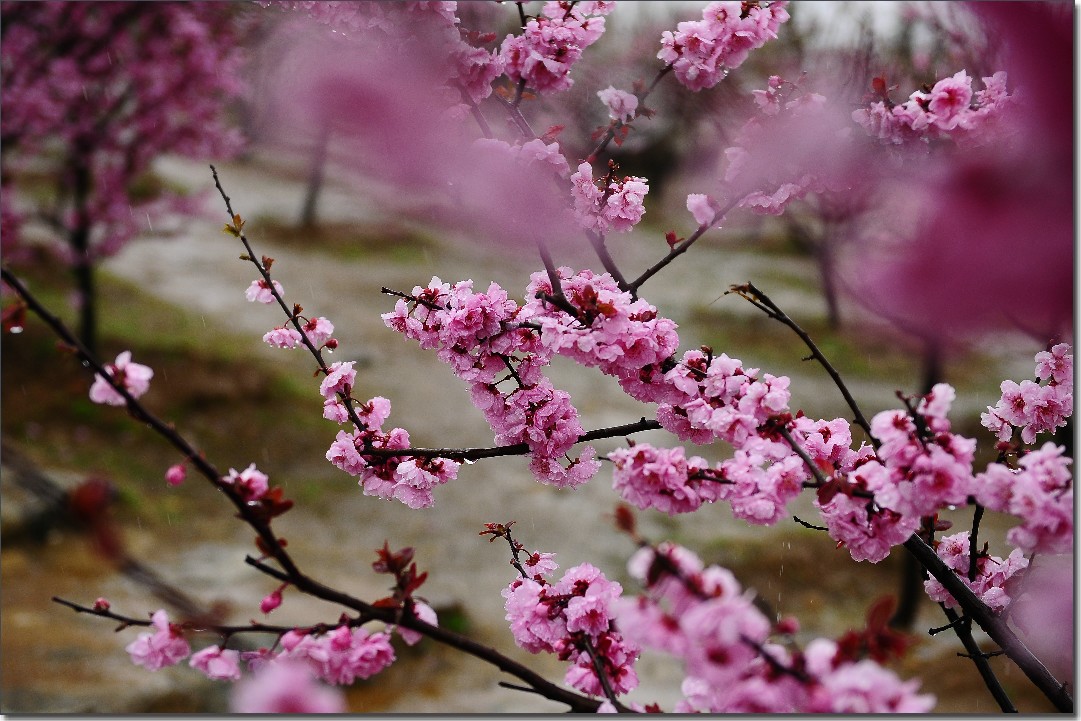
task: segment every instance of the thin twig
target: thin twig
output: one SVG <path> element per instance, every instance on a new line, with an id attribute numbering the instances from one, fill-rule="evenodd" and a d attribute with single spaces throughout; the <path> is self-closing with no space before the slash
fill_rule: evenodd
<path id="1" fill-rule="evenodd" d="M 768 297 L 752 283 L 732 287 L 728 292 L 735 292 L 774 319 L 789 327 L 801 338 L 810 350 L 813 358 L 818 361 L 834 381 L 854 415 L 854 420 L 865 432 L 873 446 L 876 450 L 880 445 L 880 441 L 872 434 L 870 425 L 838 372 L 821 351 L 810 336 Z"/>
<path id="2" fill-rule="evenodd" d="M 437 457 L 453 459 L 472 460 L 514 455 L 523 455 L 529 452 L 529 445 L 524 443 L 484 448 L 407 448 L 399 449 L 377 448 L 365 449 L 362 454 L 375 457 L 394 457 L 403 456 L 426 457 Z M 624 436 L 634 433 L 663 428 L 658 421 L 642 418 L 638 421 L 622 425 L 597 429 L 580 435 L 577 442 L 582 443 L 600 439 Z"/>
<path id="3" fill-rule="evenodd" d="M 728 202 L 724 207 L 717 211 L 710 222 L 702 225 L 689 237 L 670 249 L 669 253 L 654 264 L 628 285 L 628 289 L 636 298 L 639 289 L 643 284 L 658 272 L 688 250 L 702 235 L 734 208 L 739 201 L 737 199 Z"/>
<path id="4" fill-rule="evenodd" d="M 942 608 L 957 636 L 975 665 L 982 679 L 1003 712 L 1010 713 L 1017 713 L 1018 709 L 1014 705 L 989 664 L 987 656 L 982 652 L 971 633 L 971 622 L 967 616 L 960 616 L 952 609 L 947 607 L 943 604 L 939 604 Z"/>

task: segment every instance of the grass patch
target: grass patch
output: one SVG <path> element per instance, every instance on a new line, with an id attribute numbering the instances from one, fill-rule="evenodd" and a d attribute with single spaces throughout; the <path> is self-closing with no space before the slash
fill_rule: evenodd
<path id="1" fill-rule="evenodd" d="M 373 225 L 356 222 L 322 222 L 311 228 L 305 228 L 278 218 L 259 216 L 249 225 L 251 234 L 276 244 L 298 250 L 320 252 L 348 261 L 355 261 L 375 256 L 379 259 L 402 264 L 417 262 L 437 247 L 431 239 L 413 229 L 383 224 Z"/>
<path id="2" fill-rule="evenodd" d="M 136 361 L 153 367 L 155 375 L 144 401 L 149 410 L 173 424 L 223 472 L 230 467 L 243 468 L 253 461 L 277 483 L 289 481 L 290 491 L 311 499 L 330 485 L 297 470 L 317 464 L 336 429 L 321 417 L 315 379 L 250 355 L 253 338 L 240 341 L 202 318 L 157 300 L 127 284 L 103 276 L 101 284 L 103 315 L 100 344 L 107 360 L 120 350 L 130 349 Z M 91 403 L 87 394 L 93 377 L 70 355 L 58 350 L 55 336 L 32 315 L 23 334 L 0 338 L 3 366 L 0 388 L 3 399 L 2 433 L 42 467 L 106 476 L 117 486 L 121 503 L 131 511 L 162 519 L 211 503 L 220 510 L 220 498 L 206 483 L 190 482 L 182 502 L 165 503 L 163 472 L 182 458 L 176 449 L 120 409 Z M 69 322 L 74 313 L 62 305 L 67 293 L 64 276 L 36 268 L 21 273 L 45 305 Z M 326 463 L 327 476 L 338 472 Z"/>

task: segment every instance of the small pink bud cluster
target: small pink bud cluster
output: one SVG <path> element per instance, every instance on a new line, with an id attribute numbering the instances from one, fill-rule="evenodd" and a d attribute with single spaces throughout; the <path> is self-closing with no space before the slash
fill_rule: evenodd
<path id="1" fill-rule="evenodd" d="M 1023 523 L 1007 532 L 1007 541 L 1027 553 L 1068 553 L 1073 549 L 1074 517 L 1071 459 L 1065 455 L 1065 449 L 1049 442 L 1021 457 L 1016 471 L 1000 463 L 990 464 L 985 472 L 975 477 L 974 484 L 977 501 L 989 509 L 1017 516 Z"/>
<path id="2" fill-rule="evenodd" d="M 137 398 L 146 393 L 149 388 L 149 383 L 154 374 L 152 369 L 147 366 L 131 362 L 131 351 L 125 351 L 120 353 L 112 364 L 106 364 L 104 368 L 109 377 L 126 389 L 132 397 Z M 94 382 L 91 387 L 89 393 L 90 400 L 96 403 L 117 406 L 126 405 L 126 399 L 110 385 L 100 374 L 96 374 Z"/>
<path id="3" fill-rule="evenodd" d="M 679 22 L 676 31 L 663 31 L 661 39 L 662 48 L 656 57 L 672 67 L 679 82 L 693 92 L 713 87 L 727 76 L 728 71 L 742 64 L 752 50 L 762 47 L 766 42 L 777 37 L 777 29 L 790 18 L 785 8 L 787 2 L 758 2 L 711 2 L 702 12 L 702 20 Z"/>
<path id="4" fill-rule="evenodd" d="M 1004 559 L 984 553 L 978 554 L 975 580 L 969 580 L 970 560 L 970 533 L 966 531 L 939 539 L 936 549 L 937 554 L 992 611 L 999 612 L 1005 609 L 1012 601 L 1005 588 L 1007 582 L 1017 573 L 1028 567 L 1029 561 L 1017 547 Z M 924 581 L 925 591 L 933 601 L 943 603 L 949 608 L 957 608 L 957 602 L 937 579 L 931 578 Z"/>
<path id="5" fill-rule="evenodd" d="M 822 638 L 811 642 L 803 652 L 770 641 L 771 625 L 729 570 L 716 566 L 707 567 L 689 550 L 666 542 L 655 549 L 646 546 L 627 563 L 630 574 L 646 584 L 647 594 L 636 599 L 621 599 L 617 605 L 617 618 L 621 628 L 643 646 L 660 650 L 682 659 L 686 676 L 682 688 L 685 698 L 674 708 L 677 713 L 714 712 L 742 713 L 853 712 L 925 712 L 933 706 L 933 697 L 915 694 L 919 682 L 904 682 L 872 660 L 854 661 L 839 652 L 838 644 Z M 793 624 L 785 621 L 777 630 L 789 630 Z"/>
<path id="6" fill-rule="evenodd" d="M 592 695 L 605 695 L 597 671 L 599 665 L 614 693 L 627 693 L 639 684 L 633 665 L 638 655 L 638 647 L 624 638 L 613 622 L 613 605 L 622 593 L 622 585 L 606 579 L 601 571 L 587 563 L 568 569 L 561 580 L 553 584 L 542 577 L 555 569 L 555 563 L 539 564 L 533 565 L 537 573 L 533 578 L 518 578 L 501 592 L 506 600 L 507 619 L 517 644 L 531 653 L 548 652 L 571 664 L 565 676 L 566 684 Z"/>
<path id="7" fill-rule="evenodd" d="M 332 340 L 334 325 L 324 317 L 316 317 L 307 320 L 302 326 L 304 333 L 315 348 L 319 349 Z M 285 349 L 292 349 L 302 345 L 303 337 L 290 323 L 272 330 L 263 336 L 264 342 L 273 347 Z"/>
<path id="8" fill-rule="evenodd" d="M 556 389 L 541 370 L 551 356 L 534 330 L 520 325 L 529 315 L 494 282 L 485 294 L 472 292 L 472 281 L 463 281 L 451 286 L 434 277 L 427 288 L 413 288 L 414 301 L 398 300 L 393 312 L 382 315 L 387 326 L 419 342 L 422 348 L 438 350 L 438 358 L 452 368 L 457 376 L 470 384 L 470 398 L 495 431 L 497 444 L 528 444 L 530 451 L 530 469 L 539 480 L 561 487 L 576 486 L 588 481 L 600 467 L 590 446 L 566 466 L 559 461 L 577 442 L 583 430 L 567 392 Z"/>
<path id="9" fill-rule="evenodd" d="M 940 80 L 928 91 L 916 90 L 905 103 L 895 104 L 886 98 L 873 103 L 868 107 L 854 110 L 851 118 L 871 136 L 892 145 L 898 145 L 944 138 L 962 139 L 975 131 L 984 129 L 988 122 L 998 116 L 1011 99 L 1006 90 L 1006 73 L 1001 71 L 983 79 L 984 89 L 973 94 L 971 86 L 972 79 L 962 70 L 952 76 Z"/>
<path id="10" fill-rule="evenodd" d="M 609 2 L 583 2 L 575 3 L 550 1 L 545 3 L 541 15 L 527 20 L 521 35 L 508 35 L 502 43 L 500 54 L 507 75 L 515 84 L 523 80 L 527 87 L 542 94 L 564 91 L 574 84 L 568 73 L 581 56 L 584 49 L 598 40 L 605 30 L 604 16 L 613 9 L 614 4 Z"/>
<path id="11" fill-rule="evenodd" d="M 1034 443 L 1037 433 L 1050 432 L 1065 425 L 1066 419 L 1072 415 L 1073 405 L 1073 359 L 1071 345 L 1064 343 L 1056 344 L 1050 351 L 1042 351 L 1036 355 L 1036 376 L 1039 381 L 1047 381 L 1044 385 L 1027 379 L 1018 384 L 1009 380 L 1003 381 L 1000 387 L 1003 395 L 994 407 L 988 406 L 988 412 L 981 415 L 981 424 L 995 433 L 1000 441 L 1008 441 L 1013 436 L 1014 428 L 1021 429 L 1021 440 L 1027 444 Z"/>
<path id="12" fill-rule="evenodd" d="M 613 178 L 601 180 L 601 187 L 593 180 L 592 167 L 588 162 L 582 162 L 571 178 L 575 216 L 582 227 L 602 235 L 612 230 L 623 232 L 631 230 L 641 219 L 645 212 L 643 201 L 650 188 L 645 178 L 630 176 L 617 180 Z"/>

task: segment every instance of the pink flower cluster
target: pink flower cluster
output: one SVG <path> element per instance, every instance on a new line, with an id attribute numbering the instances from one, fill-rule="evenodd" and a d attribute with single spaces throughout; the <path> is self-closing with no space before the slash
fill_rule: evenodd
<path id="1" fill-rule="evenodd" d="M 165 610 L 158 610 L 152 616 L 152 621 L 155 631 L 142 633 L 124 649 L 131 655 L 132 662 L 151 671 L 156 671 L 167 666 L 175 665 L 191 654 L 191 649 L 180 628 L 169 622 L 168 615 Z"/>
<path id="2" fill-rule="evenodd" d="M 552 356 L 533 329 L 519 325 L 530 316 L 494 282 L 485 293 L 473 293 L 471 281 L 463 281 L 451 286 L 434 277 L 426 288 L 414 287 L 412 301 L 398 300 L 393 312 L 382 315 L 387 326 L 419 342 L 422 348 L 438 349 L 438 358 L 451 367 L 457 376 L 470 384 L 470 398 L 495 431 L 497 444 L 526 443 L 530 450 L 530 469 L 539 480 L 561 487 L 576 486 L 588 481 L 600 467 L 590 446 L 565 467 L 559 460 L 576 444 L 583 430 L 568 393 L 555 388 L 541 370 Z"/>
<path id="3" fill-rule="evenodd" d="M 607 457 L 614 462 L 613 489 L 620 493 L 622 498 L 640 509 L 655 508 L 670 515 L 695 511 L 704 503 L 714 502 L 719 496 L 719 479 L 709 475 L 709 463 L 696 455 L 686 459 L 684 448 L 658 449 L 645 442 L 611 452 Z"/>
<path id="4" fill-rule="evenodd" d="M 681 359 L 663 377 L 665 389 L 650 400 L 661 402 L 656 418 L 664 427 L 682 440 L 705 444 L 719 438 L 739 448 L 757 434 L 758 428 L 772 418 L 789 412 L 789 378 L 766 373 L 759 379 L 757 369 L 745 369 L 741 361 L 724 354 L 717 356 L 698 350 L 685 352 Z"/>
<path id="5" fill-rule="evenodd" d="M 995 462 L 974 479 L 976 501 L 989 509 L 1013 515 L 1021 519 L 1023 523 L 1007 532 L 1007 541 L 1028 553 L 1068 553 L 1072 550 L 1074 533 L 1073 475 L 1069 467 L 1073 462 L 1065 453 L 1065 448 L 1049 443 L 1022 456 L 1018 462 L 1019 468 L 1014 470 Z"/>
<path id="6" fill-rule="evenodd" d="M 675 708 L 676 713 L 919 712 L 930 710 L 934 698 L 915 694 L 919 682 L 904 682 L 871 660 L 853 662 L 840 654 L 836 643 L 821 638 L 811 642 L 803 653 L 770 641 L 771 623 L 752 603 L 752 594 L 744 591 L 729 570 L 716 566 L 707 567 L 689 550 L 666 542 L 655 549 L 647 546 L 634 555 L 627 565 L 630 574 L 646 584 L 647 594 L 636 599 L 621 599 L 616 606 L 616 617 L 625 634 L 643 646 L 661 650 L 683 660 L 686 677 L 681 688 L 685 697 Z M 792 669 L 794 673 L 778 672 L 778 668 Z"/>
<path id="7" fill-rule="evenodd" d="M 457 477 L 458 461 L 445 458 L 414 457 L 407 455 L 383 456 L 366 453 L 371 449 L 404 449 L 410 446 L 409 432 L 398 426 L 384 433 L 382 426 L 391 413 L 390 401 L 382 397 L 375 397 L 362 404 L 350 397 L 356 374 L 354 361 L 332 363 L 319 391 L 324 398 L 324 417 L 342 424 L 349 420 L 347 402 L 363 425 L 351 432 L 339 431 L 326 454 L 327 460 L 340 469 L 358 478 L 365 495 L 397 499 L 411 508 L 427 508 L 434 504 L 433 488 Z"/>
<path id="8" fill-rule="evenodd" d="M 357 679 L 366 679 L 380 672 L 394 662 L 395 654 L 388 634 L 384 632 L 370 633 L 361 627 L 353 628 L 343 625 L 321 635 L 315 635 L 294 629 L 284 634 L 280 641 L 282 650 L 275 659 L 284 659 L 305 661 L 316 677 L 334 685 L 350 685 Z"/>
<path id="9" fill-rule="evenodd" d="M 536 138 L 521 145 L 512 145 L 498 139 L 480 138 L 473 142 L 474 149 L 482 153 L 486 152 L 499 153 L 526 166 L 539 163 L 542 168 L 546 166 L 560 178 L 566 178 L 570 176 L 569 164 L 561 151 L 557 142 L 545 143 L 541 138 Z"/>
<path id="10" fill-rule="evenodd" d="M 591 647 L 611 688 L 618 694 L 627 693 L 639 684 L 633 665 L 639 653 L 637 645 L 625 639 L 613 623 L 613 606 L 623 591 L 619 583 L 607 580 L 601 571 L 587 563 L 569 569 L 557 583 L 550 583 L 541 575 L 555 569 L 554 563 L 531 578 L 518 578 L 502 591 L 508 620 L 517 645 L 532 653 L 550 652 L 571 664 L 565 675 L 565 683 L 590 695 L 604 695 L 590 651 Z"/>
<path id="11" fill-rule="evenodd" d="M 261 278 L 252 282 L 245 291 L 245 297 L 250 302 L 256 302 L 264 304 L 270 304 L 275 302 L 274 293 L 275 290 L 280 297 L 284 293 L 282 285 L 277 281 L 273 279 L 269 285 L 265 279 Z M 271 283 L 273 287 L 273 291 L 271 289 Z"/>
<path id="12" fill-rule="evenodd" d="M 995 433 L 1000 441 L 1010 440 L 1015 429 L 1021 429 L 1021 438 L 1024 443 L 1032 444 L 1039 432 L 1051 432 L 1064 425 L 1073 412 L 1073 359 L 1071 345 L 1064 343 L 1055 345 L 1050 351 L 1042 351 L 1036 355 L 1036 376 L 1039 381 L 1047 381 L 1044 385 L 1027 379 L 1018 384 L 1009 380 L 1003 381 L 1000 387 L 1003 395 L 994 407 L 988 406 L 988 412 L 981 415 L 981 424 Z"/>
<path id="13" fill-rule="evenodd" d="M 1014 575 L 1028 567 L 1030 561 L 1025 558 L 1021 549 L 1015 548 L 1006 559 L 980 553 L 977 559 L 975 580 L 969 580 L 970 558 L 970 533 L 966 531 L 939 539 L 935 550 L 937 554 L 992 611 L 1001 612 L 1010 604 L 1011 598 L 1007 593 L 1006 584 Z M 937 579 L 929 578 L 924 583 L 925 591 L 933 601 L 943 603 L 949 608 L 957 607 L 957 602 Z"/>
<path id="14" fill-rule="evenodd" d="M 713 87 L 725 77 L 730 69 L 736 68 L 745 61 L 751 51 L 776 38 L 779 26 L 788 20 L 787 2 L 749 2 L 711 2 L 702 12 L 702 20 L 679 22 L 676 31 L 663 31 L 661 39 L 661 49 L 656 57 L 672 67 L 679 82 L 692 91 Z"/>
<path id="15" fill-rule="evenodd" d="M 623 232 L 631 230 L 641 219 L 645 212 L 643 202 L 649 188 L 645 178 L 628 176 L 620 180 L 607 176 L 600 181 L 601 187 L 593 180 L 592 167 L 588 162 L 582 162 L 571 178 L 575 217 L 582 227 L 602 235 L 612 230 Z"/>
<path id="16" fill-rule="evenodd" d="M 938 384 L 918 402 L 914 414 L 899 410 L 883 411 L 872 418 L 871 431 L 882 443 L 876 454 L 866 445 L 848 462 L 836 468 L 842 472 L 826 489 L 821 489 L 815 503 L 825 520 L 831 537 L 846 546 L 855 560 L 877 562 L 887 557 L 892 546 L 902 543 L 919 528 L 919 517 L 931 515 L 948 505 L 964 505 L 973 490 L 972 465 L 975 441 L 952 434 L 946 415 L 955 396 L 954 390 L 946 384 Z"/>
<path id="17" fill-rule="evenodd" d="M 976 442 L 951 433 L 947 414 L 956 394 L 953 388 L 946 384 L 936 384 L 930 393 L 922 398 L 914 415 L 898 409 L 876 414 L 871 423 L 872 433 L 882 442 L 877 454 L 880 461 L 869 461 L 867 465 L 880 462 L 888 473 L 874 490 L 874 501 L 880 506 L 910 517 L 930 516 L 947 505 L 964 505 L 973 489 L 972 478 L 972 465 Z M 862 471 L 869 474 L 871 469 L 865 466 Z"/>
<path id="18" fill-rule="evenodd" d="M 965 140 L 977 131 L 985 131 L 990 123 L 997 118 L 1012 99 L 1006 90 L 1006 73 L 1001 71 L 983 79 L 984 89 L 974 93 L 971 87 L 972 79 L 962 70 L 952 76 L 940 80 L 928 91 L 916 90 L 905 103 L 895 104 L 886 98 L 852 112 L 852 119 L 871 136 L 889 144 L 900 145 L 942 138 Z"/>
<path id="19" fill-rule="evenodd" d="M 112 364 L 106 364 L 104 368 L 109 377 L 126 389 L 132 397 L 137 398 L 148 392 L 149 383 L 153 376 L 153 370 L 147 366 L 131 362 L 131 351 L 125 351 L 120 353 Z M 95 379 L 89 391 L 90 400 L 96 403 L 117 406 L 122 406 L 126 404 L 125 398 L 118 392 L 99 374 L 95 374 Z"/>
<path id="20" fill-rule="evenodd" d="M 521 35 L 509 35 L 504 39 L 499 54 L 508 77 L 516 83 L 524 81 L 527 87 L 541 94 L 563 91 L 571 87 L 574 81 L 568 76 L 573 65 L 581 58 L 582 51 L 600 38 L 605 28 L 604 16 L 615 7 L 612 2 L 559 2 L 551 0 L 546 2 L 539 16 L 528 19 Z"/>
<path id="21" fill-rule="evenodd" d="M 625 388 L 638 386 L 642 369 L 658 365 L 673 354 L 678 347 L 679 340 L 674 322 L 658 314 L 655 307 L 621 290 L 608 273 L 598 275 L 587 269 L 575 273 L 569 267 L 560 267 L 557 272 L 563 294 L 578 313 L 577 318 L 543 300 L 538 294 L 550 295 L 554 292 L 547 273 L 540 272 L 532 274 L 527 290 L 528 301 L 525 307 L 531 321 L 541 326 L 540 341 L 549 352 L 569 357 L 585 367 L 597 367 L 605 374 L 617 377 Z"/>
<path id="22" fill-rule="evenodd" d="M 219 680 L 236 681 L 240 679 L 241 675 L 239 664 L 240 660 L 240 652 L 235 650 L 223 649 L 216 645 L 205 648 L 193 654 L 189 662 L 191 667 L 203 672 L 207 677 L 213 680 Z"/>

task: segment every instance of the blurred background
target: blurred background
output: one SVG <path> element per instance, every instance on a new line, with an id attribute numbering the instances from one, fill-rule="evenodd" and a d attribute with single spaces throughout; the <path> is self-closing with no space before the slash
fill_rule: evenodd
<path id="1" fill-rule="evenodd" d="M 202 148 L 164 143 L 126 189 L 130 218 L 108 216 L 117 243 L 100 242 L 93 263 L 94 344 L 106 362 L 125 349 L 156 372 L 145 402 L 224 468 L 256 465 L 298 505 L 274 524 L 309 574 L 365 599 L 385 596 L 387 579 L 370 571 L 376 548 L 413 546 L 439 621 L 559 679 L 563 664 L 517 650 L 506 627 L 500 592 L 514 577 L 505 549 L 476 535 L 485 523 L 516 521 L 517 538 L 530 549 L 555 552 L 562 569 L 588 560 L 634 591 L 624 566 L 634 544 L 615 530 L 608 470 L 574 493 L 538 485 L 521 457 L 477 462 L 436 492 L 435 508 L 416 511 L 361 495 L 355 481 L 324 460 L 338 427 L 322 418 L 313 361 L 303 353 L 269 349 L 260 336 L 284 321 L 273 307 L 247 304 L 243 292 L 255 276 L 237 241 L 220 230 L 227 217 L 207 164 L 213 162 L 257 252 L 271 257 L 288 301 L 333 321 L 339 346 L 329 361 L 357 360 L 359 392 L 393 401 L 392 423 L 406 427 L 417 446 L 491 446 L 492 434 L 462 386 L 436 358 L 385 327 L 378 315 L 394 307 L 382 286 L 407 292 L 431 279 L 495 281 L 520 300 L 539 262 L 527 249 L 487 237 L 438 204 L 438 188 L 408 186 L 389 158 L 358 154 L 358 140 L 296 98 L 304 34 L 315 32 L 303 13 L 231 3 L 217 21 L 223 33 L 207 74 L 237 72 L 236 88 L 223 83 L 222 140 Z M 123 649 L 137 634 L 53 603 L 54 595 L 87 605 L 104 596 L 116 611 L 138 617 L 165 606 L 172 616 L 247 622 L 275 584 L 242 562 L 255 551 L 251 531 L 235 521 L 225 499 L 194 477 L 177 490 L 164 484 L 164 470 L 181 459 L 166 443 L 116 409 L 90 403 L 90 379 L 39 322 L 30 317 L 16 334 L 3 333 L 0 594 L 2 710 L 7 713 L 225 712 L 229 688 L 182 666 L 151 674 L 132 665 Z M 945 338 L 898 327 L 822 277 L 847 249 L 833 245 L 820 208 L 809 202 L 776 219 L 737 214 L 643 288 L 642 296 L 679 324 L 682 350 L 707 344 L 764 371 L 792 377 L 793 406 L 821 419 L 850 415 L 839 393 L 792 333 L 725 290 L 751 280 L 810 332 L 844 376 L 867 416 L 897 406 L 896 391 L 922 392 L 937 380 L 955 385 L 954 431 L 979 439 L 987 463 L 994 440 L 979 424 L 979 413 L 998 400 L 1000 380 L 1032 378 L 1032 356 L 1045 345 L 1019 325 L 973 336 Z M 610 153 L 625 174 L 649 178 L 646 219 L 632 232 L 609 239 L 611 253 L 634 276 L 667 253 L 666 231 L 688 236 L 695 229 L 683 202 L 689 192 L 713 192 L 732 136 L 754 110 L 751 92 L 773 76 L 841 79 L 857 100 L 878 74 L 899 87 L 894 98 L 965 68 L 974 78 L 993 73 L 994 40 L 954 3 L 794 3 L 778 40 L 767 44 L 715 89 L 693 94 L 667 78 L 647 102 L 657 115 L 636 120 L 628 140 Z M 862 627 L 870 604 L 905 587 L 905 562 L 897 552 L 879 565 L 856 564 L 823 534 L 786 520 L 771 529 L 747 526 L 719 504 L 684 518 L 638 511 L 643 536 L 686 544 L 709 562 L 728 567 L 779 614 L 799 617 L 804 641 Z M 33 143 L 4 127 L 4 262 L 74 328 L 86 321 L 87 289 L 69 244 L 78 230 L 78 192 L 60 192 L 73 167 L 52 161 L 70 137 L 31 118 L 40 133 Z M 660 32 L 699 15 L 700 3 L 627 3 L 607 18 L 607 32 L 574 69 L 571 90 L 522 105 L 535 130 L 565 123 L 559 142 L 572 167 L 591 150 L 590 133 L 609 122 L 596 91 L 653 79 Z M 381 675 L 347 689 L 351 712 L 541 712 L 562 710 L 558 704 L 497 686 L 497 670 L 425 639 Z M 937 712 L 992 712 L 996 707 L 954 638 L 923 633 L 946 622 L 926 598 L 906 624 L 917 641 L 897 671 L 938 696 Z M 556 358 L 549 376 L 571 395 L 587 429 L 632 422 L 648 412 L 621 392 L 614 380 Z M 679 668 L 647 653 L 637 665 L 642 684 L 629 698 L 670 708 L 679 697 Z M 462 25 L 506 35 L 519 23 L 514 5 L 462 3 Z M 1010 662 L 996 657 L 991 663 L 1021 711 L 1052 710 Z M 275 623 L 335 621 L 340 610 L 287 591 Z M 558 247 L 557 263 L 579 268 L 595 263 L 585 243 Z M 5 2 L 3 41 L 9 48 L 20 44 L 18 2 Z M 1002 556 L 1008 519 L 991 517 L 980 535 Z M 4 53 L 5 85 L 14 89 L 30 60 Z M 1051 657 L 1054 673 L 1073 678 L 1072 653 Z M 131 20 L 120 17 L 101 37 L 123 37 Z M 808 496 L 792 506 L 796 516 L 816 518 Z M 675 439 L 659 430 L 634 439 L 668 445 Z M 693 453 L 718 461 L 729 451 L 718 444 Z M 34 57 L 43 64 L 64 45 L 45 43 Z M 596 443 L 601 455 L 620 445 L 613 440 Z M 959 529 L 970 523 L 970 512 L 956 512 Z"/>

